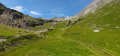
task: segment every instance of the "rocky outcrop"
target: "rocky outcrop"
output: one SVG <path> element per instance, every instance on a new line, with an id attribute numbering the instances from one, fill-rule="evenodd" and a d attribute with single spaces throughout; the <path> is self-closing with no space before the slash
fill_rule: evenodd
<path id="1" fill-rule="evenodd" d="M 18 11 L 7 8 L 5 9 L 0 9 L 0 17 L 6 19 L 8 19 L 8 18 L 4 18 L 4 16 L 9 16 L 9 20 L 10 19 L 15 19 L 13 20 L 17 19 L 15 20 L 20 19 L 22 19 L 23 15 L 23 13 L 18 12 Z"/>
<path id="2" fill-rule="evenodd" d="M 42 18 L 38 19 L 40 18 L 34 18 L 28 15 L 24 15 L 24 14 L 15 10 L 7 8 L 7 7 L 0 3 L 0 24 L 4 24 L 9 26 L 14 27 L 26 29 L 30 29 L 30 27 L 34 27 L 42 25 L 44 25 L 42 24 L 46 22 L 46 23 L 50 20 L 40 19 Z"/>
<path id="3" fill-rule="evenodd" d="M 0 4 L 0 8 L 2 8 L 3 9 L 7 7 L 5 6 L 1 3 Z"/>
<path id="4" fill-rule="evenodd" d="M 0 23 L 3 24 L 8 25 L 14 27 L 18 27 L 19 25 L 23 25 L 19 23 L 22 23 L 21 20 L 23 17 L 24 16 L 23 13 L 21 13 L 15 10 L 7 8 L 7 7 L 0 3 Z"/>

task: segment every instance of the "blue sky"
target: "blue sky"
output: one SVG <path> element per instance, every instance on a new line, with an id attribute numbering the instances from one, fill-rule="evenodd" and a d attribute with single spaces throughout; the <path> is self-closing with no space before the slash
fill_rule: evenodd
<path id="1" fill-rule="evenodd" d="M 49 19 L 49 18 L 56 17 L 66 17 L 77 14 L 78 13 L 89 4 L 93 1 L 95 0 L 0 0 L 0 3 L 2 3 L 9 8 L 14 9 L 23 13 L 27 15 L 29 15 L 36 18 L 41 17 Z"/>

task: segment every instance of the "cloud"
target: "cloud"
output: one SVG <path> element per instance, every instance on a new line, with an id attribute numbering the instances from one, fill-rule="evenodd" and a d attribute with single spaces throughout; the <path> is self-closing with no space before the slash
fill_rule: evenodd
<path id="1" fill-rule="evenodd" d="M 23 6 L 17 6 L 15 7 L 10 9 L 18 10 L 17 11 L 23 12 L 27 9 L 23 9 Z"/>
<path id="2" fill-rule="evenodd" d="M 65 16 L 65 14 L 61 14 L 53 13 L 51 13 L 46 15 L 50 15 L 59 16 L 62 17 L 60 16 Z"/>
<path id="3" fill-rule="evenodd" d="M 30 11 L 30 13 L 34 15 L 38 15 L 42 16 L 42 14 L 35 11 Z"/>

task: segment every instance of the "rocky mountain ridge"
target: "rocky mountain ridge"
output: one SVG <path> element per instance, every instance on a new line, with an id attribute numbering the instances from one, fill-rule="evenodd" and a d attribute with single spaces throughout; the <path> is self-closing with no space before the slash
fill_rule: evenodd
<path id="1" fill-rule="evenodd" d="M 97 9 L 102 7 L 108 3 L 114 0 L 96 0 L 94 1 L 85 8 L 79 13 L 75 15 L 67 17 L 63 17 L 59 18 L 56 17 L 48 20 L 39 18 L 34 18 L 30 16 L 26 15 L 24 15 L 24 14 L 12 9 L 7 8 L 7 7 L 0 3 L 0 23 L 8 25 L 13 26 L 20 28 L 22 27 L 23 28 L 27 28 L 32 26 L 36 26 L 43 25 L 44 22 L 59 22 L 67 20 L 75 20 L 73 21 L 78 20 L 73 18 L 80 18 L 78 17 L 83 16 L 89 13 L 92 13 L 96 11 Z"/>
<path id="2" fill-rule="evenodd" d="M 34 18 L 28 15 L 24 15 L 24 14 L 15 10 L 8 8 L 4 5 L 1 3 L 0 4 L 0 24 L 9 25 L 7 26 L 20 28 L 32 30 L 31 27 L 41 26 L 45 23 L 54 22 L 59 22 L 57 20 L 51 19 L 38 18 Z"/>
<path id="3" fill-rule="evenodd" d="M 79 13 L 73 16 L 67 17 L 66 16 L 65 20 L 69 20 L 73 19 L 74 21 L 74 18 L 79 18 L 77 17 L 83 16 L 91 12 L 92 13 L 96 11 L 97 9 L 102 7 L 112 1 L 115 1 L 113 0 L 95 0 L 87 6 Z"/>

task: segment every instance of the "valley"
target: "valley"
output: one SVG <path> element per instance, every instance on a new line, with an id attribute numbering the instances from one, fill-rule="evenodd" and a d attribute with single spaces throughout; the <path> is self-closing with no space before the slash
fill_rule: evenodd
<path id="1" fill-rule="evenodd" d="M 94 12 L 91 12 L 92 10 L 86 13 L 87 10 L 86 9 L 90 7 L 91 9 L 91 5 L 90 5 L 81 12 L 73 16 L 71 16 L 68 18 L 58 18 L 50 20 L 42 19 L 37 20 L 32 19 L 35 24 L 28 23 L 28 25 L 23 25 L 21 21 L 22 28 L 17 28 L 16 26 L 12 27 L 7 26 L 9 25 L 0 24 L 0 39 L 1 37 L 0 44 L 0 56 L 120 56 L 120 16 L 120 0 L 114 0 L 107 2 L 106 0 L 102 0 L 106 3 L 102 6 L 101 5 L 97 5 L 102 7 L 94 7 L 93 5 Z M 38 25 L 34 27 L 29 26 L 32 25 Z M 29 20 L 24 20 L 29 22 L 31 21 Z M 95 0 L 93 3 L 96 1 L 100 1 L 99 0 Z M 43 22 L 40 24 L 39 26 L 39 22 Z M 4 41 L 3 39 L 8 39 Z M 98 3 L 100 2 L 96 2 Z M 15 24 L 14 22 L 13 24 Z M 25 28 L 26 26 L 26 30 Z M 81 14 L 82 13 L 84 14 Z"/>

